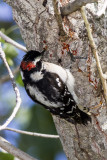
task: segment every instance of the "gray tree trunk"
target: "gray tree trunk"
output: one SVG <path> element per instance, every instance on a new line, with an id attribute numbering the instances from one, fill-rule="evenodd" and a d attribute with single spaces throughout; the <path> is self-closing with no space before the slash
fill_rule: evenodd
<path id="1" fill-rule="evenodd" d="M 80 104 L 86 107 L 89 107 L 92 113 L 92 124 L 88 124 L 87 126 L 79 125 L 76 126 L 66 121 L 55 116 L 53 116 L 54 121 L 64 150 L 68 159 L 71 160 L 107 160 L 107 118 L 106 107 L 102 87 L 97 69 L 95 59 L 91 50 L 88 39 L 87 34 L 84 23 L 80 11 L 77 11 L 71 14 L 64 19 L 63 20 L 64 27 L 66 31 L 69 36 L 65 42 L 60 41 L 63 39 L 59 34 L 59 28 L 54 11 L 52 0 L 15 0 L 4 0 L 12 7 L 13 11 L 13 16 L 20 29 L 21 34 L 24 41 L 28 50 L 34 49 L 40 51 L 47 46 L 47 50 L 44 58 L 48 61 L 58 64 L 58 60 L 61 59 L 62 60 L 61 65 L 66 68 L 71 67 L 71 71 L 75 78 L 75 91 L 78 97 Z M 103 15 L 100 19 L 95 15 L 97 10 L 97 4 L 88 4 L 86 7 L 88 19 L 92 28 L 93 35 L 98 51 L 103 71 L 106 72 L 107 70 L 107 35 L 106 24 L 107 20 Z M 84 57 L 84 59 L 76 59 L 75 62 L 70 59 L 70 55 L 67 53 L 67 49 L 66 44 L 68 44 L 73 53 L 77 53 L 76 57 L 77 56 Z M 64 0 L 62 2 L 64 5 Z"/>

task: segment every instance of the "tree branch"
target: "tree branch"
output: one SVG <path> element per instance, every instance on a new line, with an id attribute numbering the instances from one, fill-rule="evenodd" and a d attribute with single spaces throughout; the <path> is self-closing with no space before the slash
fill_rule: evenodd
<path id="1" fill-rule="evenodd" d="M 18 48 L 26 52 L 27 52 L 27 51 L 26 47 L 23 46 L 13 40 L 4 34 L 0 31 L 0 37 L 2 38 L 7 42 L 11 44 L 17 48 Z"/>
<path id="2" fill-rule="evenodd" d="M 104 74 L 103 73 L 100 62 L 96 47 L 92 34 L 90 25 L 87 18 L 85 11 L 85 7 L 82 7 L 81 9 L 81 13 L 85 23 L 87 31 L 90 44 L 91 47 L 93 52 L 94 56 L 95 57 L 98 70 L 100 76 L 104 91 L 104 94 L 106 102 L 107 104 L 107 85 L 106 80 L 107 76 Z"/>
<path id="3" fill-rule="evenodd" d="M 66 35 L 65 31 L 63 30 L 62 19 L 62 18 L 59 12 L 58 7 L 58 2 L 55 0 L 53 0 L 54 13 L 59 27 L 59 35 L 64 36 Z"/>
<path id="4" fill-rule="evenodd" d="M 0 137 L 0 147 L 2 148 L 9 153 L 13 155 L 21 160 L 38 160 L 32 157 L 26 153 L 15 147 L 6 140 L 4 138 Z"/>
<path id="5" fill-rule="evenodd" d="M 12 82 L 13 88 L 15 92 L 16 96 L 16 105 L 11 115 L 7 120 L 1 127 L 0 125 L 0 130 L 1 130 L 8 126 L 9 124 L 13 119 L 16 115 L 16 114 L 18 111 L 20 107 L 21 103 L 20 93 L 19 90 L 16 85 L 14 78 L 14 76 L 6 60 L 5 54 L 3 50 L 2 51 L 1 43 L 0 45 L 0 56 L 2 60 L 3 61 L 5 66 L 6 66 L 7 69 Z"/>
<path id="6" fill-rule="evenodd" d="M 67 4 L 64 6 L 60 8 L 61 14 L 62 16 L 66 16 L 76 11 L 82 7 L 83 6 L 89 3 L 94 3 L 99 1 L 97 0 L 76 0 L 72 2 Z"/>
<path id="7" fill-rule="evenodd" d="M 59 34 L 61 41 L 66 41 L 67 38 L 68 40 L 68 36 L 65 31 L 64 31 L 62 18 L 60 12 L 59 14 L 58 2 L 55 0 L 53 0 L 54 13 L 58 24 L 59 30 Z"/>
<path id="8" fill-rule="evenodd" d="M 45 134 L 37 133 L 33 132 L 23 131 L 20 130 L 7 127 L 3 129 L 6 130 L 12 131 L 17 133 L 24 134 L 32 136 L 40 137 L 47 138 L 55 138 L 56 139 L 60 137 L 57 135 L 53 135 Z"/>

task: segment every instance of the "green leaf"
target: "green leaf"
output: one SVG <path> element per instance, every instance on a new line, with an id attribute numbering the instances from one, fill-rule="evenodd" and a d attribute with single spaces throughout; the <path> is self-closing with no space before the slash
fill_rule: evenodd
<path id="1" fill-rule="evenodd" d="M 3 46 L 3 49 L 6 54 L 6 57 L 13 58 L 14 58 L 18 55 L 14 46 L 10 45 L 12 44 L 5 43 Z"/>
<path id="2" fill-rule="evenodd" d="M 0 41 L 1 43 L 5 43 L 5 40 L 0 37 Z"/>
<path id="3" fill-rule="evenodd" d="M 5 28 L 1 28 L 0 31 L 3 33 L 5 33 Z"/>
<path id="4" fill-rule="evenodd" d="M 5 31 L 6 36 L 7 35 L 14 31 L 14 30 L 18 29 L 18 25 L 13 25 Z"/>
<path id="5" fill-rule="evenodd" d="M 24 86 L 20 73 L 18 75 L 17 73 L 16 81 L 20 86 Z"/>
<path id="6" fill-rule="evenodd" d="M 6 58 L 9 65 L 11 66 L 15 65 L 14 64 L 13 60 L 9 57 Z"/>
<path id="7" fill-rule="evenodd" d="M 10 154 L 6 153 L 0 152 L 0 160 L 14 160 L 14 156 Z"/>
<path id="8" fill-rule="evenodd" d="M 10 44 L 6 43 L 4 43 L 3 48 L 3 49 L 6 54 L 6 58 L 9 65 L 12 66 L 14 65 L 14 63 L 13 59 L 18 55 L 15 47 Z"/>
<path id="9" fill-rule="evenodd" d="M 5 43 L 5 40 L 0 37 L 0 41 L 1 43 Z M 1 28 L 0 31 L 3 33 L 5 33 L 5 29 L 3 28 Z"/>

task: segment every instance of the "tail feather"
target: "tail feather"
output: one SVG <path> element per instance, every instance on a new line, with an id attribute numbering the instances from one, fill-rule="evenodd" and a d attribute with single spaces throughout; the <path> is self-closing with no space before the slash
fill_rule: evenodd
<path id="1" fill-rule="evenodd" d="M 74 124 L 79 124 L 88 125 L 88 122 L 92 123 L 91 122 L 91 116 L 85 112 L 84 112 L 79 109 L 77 110 L 79 111 L 75 112 L 75 115 L 74 113 L 72 117 L 72 114 L 70 118 L 67 118 L 67 122 L 68 121 Z"/>
<path id="2" fill-rule="evenodd" d="M 91 117 L 86 113 L 80 110 L 81 123 L 84 125 L 87 125 L 89 121 L 90 123 L 91 121 Z"/>
<path id="3" fill-rule="evenodd" d="M 89 112 L 89 108 L 81 106 L 82 105 L 78 104 L 79 114 L 80 112 L 80 119 L 81 117 L 80 123 L 81 123 L 85 125 L 89 124 L 87 123 L 90 122 L 91 124 L 91 115 L 90 117 L 91 113 Z"/>

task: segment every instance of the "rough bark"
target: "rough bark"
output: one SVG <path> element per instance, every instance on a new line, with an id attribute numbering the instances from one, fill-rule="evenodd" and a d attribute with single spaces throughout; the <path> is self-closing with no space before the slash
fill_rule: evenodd
<path id="1" fill-rule="evenodd" d="M 78 10 L 83 6 L 84 6 L 89 3 L 94 3 L 99 1 L 97 0 L 75 0 L 75 1 L 68 3 L 62 7 L 60 8 L 61 12 L 61 15 L 66 16 Z"/>
<path id="2" fill-rule="evenodd" d="M 61 41 L 63 38 L 59 36 L 59 31 L 58 24 L 54 15 L 53 4 L 51 0 L 47 1 L 43 0 L 40 1 L 36 0 L 4 0 L 12 6 L 14 19 L 18 25 L 20 29 L 21 34 L 24 41 L 28 50 L 35 49 L 41 51 L 47 46 L 47 51 L 44 57 L 45 60 L 53 62 L 58 64 L 58 60 L 60 59 L 62 60 L 61 65 L 67 68 L 71 67 L 71 71 L 75 78 L 75 91 L 79 99 L 79 103 L 84 106 L 89 107 L 92 113 L 92 123 L 87 126 L 79 125 L 75 126 L 55 116 L 53 118 L 65 152 L 69 160 L 107 160 L 107 151 L 106 153 L 107 145 L 107 120 L 105 100 L 104 101 L 103 91 L 97 69 L 95 60 L 91 51 L 88 41 L 87 33 L 85 27 L 80 11 L 77 11 L 68 16 L 63 19 L 64 28 L 68 35 L 68 39 L 64 42 Z M 107 56 L 106 51 L 107 41 L 106 19 L 104 16 L 99 18 L 95 15 L 97 10 L 97 4 L 88 4 L 86 8 L 87 8 L 87 13 L 88 19 L 92 27 L 93 35 L 97 47 L 101 62 L 103 72 L 106 72 L 107 68 Z M 76 61 L 71 61 L 70 56 L 67 52 L 66 44 L 68 44 L 73 53 L 74 52 L 78 54 L 76 56 L 88 57 L 85 59 L 76 59 Z M 63 0 L 62 2 L 64 5 L 65 1 Z"/>

